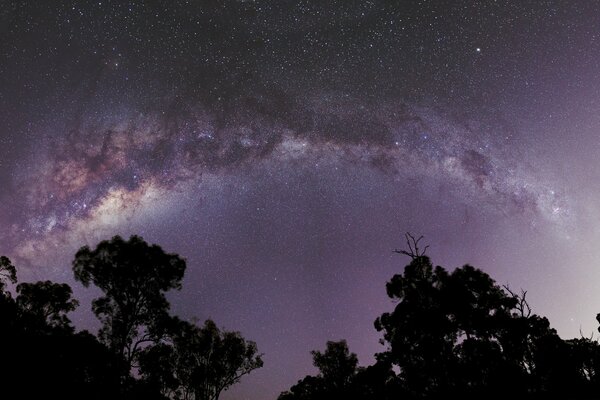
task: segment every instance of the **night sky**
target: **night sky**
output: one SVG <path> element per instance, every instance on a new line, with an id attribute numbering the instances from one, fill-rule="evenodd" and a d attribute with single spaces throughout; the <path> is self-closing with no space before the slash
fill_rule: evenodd
<path id="1" fill-rule="evenodd" d="M 324 348 L 327 340 L 346 339 L 363 366 L 372 362 L 374 353 L 383 350 L 372 322 L 394 306 L 385 294 L 385 282 L 410 260 L 391 251 L 404 246 L 404 231 L 425 235 L 433 261 L 451 269 L 468 262 L 491 274 L 498 283 L 528 290 L 528 299 L 536 312 L 547 316 L 564 339 L 594 332 L 600 299 L 600 3 L 589 1 L 296 1 L 280 0 L 30 1 L 0 0 L 0 252 L 17 264 L 20 281 L 48 279 L 71 284 L 82 304 L 72 319 L 79 328 L 97 329 L 88 301 L 98 294 L 74 282 L 70 263 L 77 248 L 117 235 L 136 234 L 188 259 L 183 291 L 170 295 L 173 311 L 186 318 L 211 319 L 256 341 L 266 363 L 223 396 L 227 399 L 271 399 L 313 370 L 309 351 Z"/>

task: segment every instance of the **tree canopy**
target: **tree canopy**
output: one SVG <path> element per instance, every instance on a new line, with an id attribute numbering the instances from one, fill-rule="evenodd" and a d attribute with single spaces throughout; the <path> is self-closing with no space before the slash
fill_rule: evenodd
<path id="1" fill-rule="evenodd" d="M 70 312 L 75 310 L 80 303 L 72 297 L 72 290 L 69 285 L 54 283 L 50 281 L 44 281 L 33 283 L 20 283 L 16 288 L 18 295 L 16 299 L 19 309 L 36 318 L 43 324 L 52 327 L 70 328 L 71 322 L 67 315 Z"/>
<path id="2" fill-rule="evenodd" d="M 68 316 L 80 303 L 72 297 L 72 289 L 68 284 L 46 281 L 17 283 L 16 269 L 8 257 L 0 257 L 0 341 L 4 344 L 0 375 L 6 384 L 3 392 L 14 394 L 14 398 L 59 398 L 69 400 L 81 399 L 160 400 L 170 399 L 213 400 L 243 377 L 264 364 L 254 342 L 245 340 L 239 332 L 220 330 L 211 319 L 200 327 L 169 314 L 169 304 L 165 296 L 167 291 L 180 288 L 186 265 L 180 256 L 164 252 L 159 246 L 146 243 L 141 237 L 132 236 L 128 241 L 116 236 L 109 240 L 100 242 L 94 250 L 84 246 L 78 251 L 73 262 L 74 277 L 85 286 L 95 285 L 104 295 L 92 301 L 92 309 L 103 324 L 97 337 L 86 331 L 76 332 Z M 14 298 L 8 284 L 16 284 Z"/>
<path id="3" fill-rule="evenodd" d="M 0 256 L 0 291 L 4 292 L 6 288 L 7 282 L 14 284 L 17 282 L 16 269 L 9 258 L 4 256 Z"/>
<path id="4" fill-rule="evenodd" d="M 416 256 L 401 274 L 394 275 L 386 287 L 388 296 L 396 302 L 393 311 L 382 315 L 375 321 L 375 327 L 383 333 L 382 343 L 387 344 L 387 350 L 377 355 L 379 359 L 385 359 L 400 368 L 398 378 L 407 394 L 414 398 L 434 398 L 449 394 L 469 398 L 503 398 L 510 396 L 535 398 L 559 394 L 568 395 L 577 390 L 587 391 L 591 382 L 582 372 L 581 360 L 573 359 L 574 346 L 583 344 L 562 340 L 546 318 L 533 314 L 525 298 L 526 291 L 516 295 L 507 287 L 500 287 L 484 272 L 467 264 L 450 272 L 440 266 L 434 267 L 427 256 Z"/>
<path id="5" fill-rule="evenodd" d="M 263 366 L 263 359 L 254 342 L 247 340 L 238 332 L 220 329 L 210 318 L 200 326 L 172 315 L 165 295 L 170 290 L 180 288 L 186 265 L 180 256 L 168 253 L 136 236 L 126 240 L 116 236 L 92 249 L 86 246 L 78 251 L 73 262 L 74 277 L 85 286 L 96 285 L 104 294 L 92 302 L 92 309 L 103 324 L 97 336 L 85 331 L 77 332 L 68 315 L 79 305 L 68 284 L 46 281 L 17 283 L 17 269 L 7 257 L 0 257 L 0 340 L 4 345 L 0 374 L 17 393 L 16 398 L 105 399 L 218 400 L 222 393 L 246 375 Z M 418 245 L 419 239 L 409 236 L 409 251 L 395 250 L 399 254 L 411 256 L 410 262 L 386 284 L 386 291 L 394 306 L 375 320 L 374 326 L 381 334 L 382 351 L 376 354 L 373 365 L 361 366 L 345 340 L 328 341 L 324 349 L 310 352 L 317 373 L 303 378 L 279 396 L 279 400 L 348 400 L 437 399 L 444 397 L 502 399 L 509 397 L 532 400 L 553 397 L 576 399 L 595 398 L 600 391 L 600 343 L 592 336 L 563 340 L 545 317 L 535 314 L 527 301 L 527 291 L 514 292 L 507 286 L 500 286 L 484 271 L 468 265 L 449 270 L 433 264 Z"/>
<path id="6" fill-rule="evenodd" d="M 347 344 L 345 340 L 338 341 L 328 341 L 324 352 L 316 351 L 312 351 L 313 365 L 318 369 L 319 373 L 315 376 L 308 376 L 301 380 L 288 391 L 283 393 L 279 396 L 279 400 L 298 400 L 340 398 L 347 398 L 351 396 L 351 386 L 352 380 L 357 374 L 358 359 L 356 354 L 350 352 Z"/>
<path id="7" fill-rule="evenodd" d="M 394 250 L 411 258 L 410 263 L 386 284 L 386 291 L 395 306 L 375 320 L 375 328 L 383 334 L 381 341 L 386 350 L 376 354 L 376 364 L 359 368 L 344 342 L 328 342 L 326 352 L 312 351 L 313 360 L 320 374 L 305 377 L 280 396 L 280 400 L 356 399 L 367 400 L 400 398 L 411 399 L 466 398 L 522 398 L 533 399 L 553 397 L 585 399 L 594 397 L 600 389 L 600 344 L 592 338 L 562 340 L 545 317 L 534 314 L 526 299 L 526 292 L 515 293 L 507 286 L 500 286 L 486 273 L 468 264 L 450 271 L 440 266 L 434 266 L 425 254 L 427 247 L 419 248 L 420 239 L 407 235 L 409 250 Z"/>
<path id="8" fill-rule="evenodd" d="M 74 277 L 85 286 L 93 284 L 105 294 L 93 301 L 93 311 L 103 324 L 98 337 L 116 354 L 126 361 L 121 374 L 128 374 L 130 368 L 141 348 L 144 344 L 157 341 L 163 333 L 158 329 L 161 325 L 161 321 L 167 317 L 169 305 L 164 293 L 172 289 L 180 289 L 186 266 L 185 260 L 175 254 L 166 253 L 159 245 L 150 245 L 138 236 L 132 236 L 128 241 L 117 235 L 110 240 L 100 242 L 93 251 L 87 246 L 83 247 L 76 253 L 73 265 Z"/>
<path id="9" fill-rule="evenodd" d="M 150 381 L 158 382 L 162 393 L 168 397 L 187 399 L 208 400 L 217 400 L 222 392 L 254 370 L 263 366 L 262 356 L 258 354 L 256 344 L 250 341 L 246 341 L 238 332 L 221 331 L 212 320 L 207 320 L 202 327 L 183 321 L 177 321 L 169 342 L 147 348 L 140 360 L 140 371 Z"/>
<path id="10" fill-rule="evenodd" d="M 4 384 L 3 391 L 5 395 L 11 394 L 15 398 L 31 399 L 36 398 L 58 398 L 72 400 L 84 398 L 91 399 L 116 398 L 116 382 L 111 380 L 113 366 L 107 349 L 92 335 L 85 331 L 75 333 L 67 314 L 76 308 L 78 303 L 72 296 L 71 288 L 65 284 L 43 281 L 31 283 L 21 283 L 16 286 L 16 300 L 7 292 L 1 292 L 0 297 L 0 340 L 3 344 L 2 359 L 0 366 L 0 374 Z M 11 283 L 17 283 L 15 267 L 7 257 L 0 257 L 4 277 Z"/>

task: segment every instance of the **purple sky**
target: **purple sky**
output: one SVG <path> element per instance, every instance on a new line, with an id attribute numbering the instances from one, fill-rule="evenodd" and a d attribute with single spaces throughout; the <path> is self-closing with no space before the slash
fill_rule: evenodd
<path id="1" fill-rule="evenodd" d="M 137 234 L 187 258 L 188 265 L 183 290 L 170 296 L 174 312 L 187 318 L 212 318 L 227 329 L 240 331 L 265 353 L 265 365 L 223 396 L 227 399 L 271 399 L 312 371 L 310 350 L 324 348 L 326 340 L 346 339 L 364 366 L 372 361 L 372 354 L 382 350 L 372 321 L 394 305 L 385 296 L 385 282 L 409 261 L 391 250 L 404 247 L 403 232 L 424 233 L 433 261 L 450 269 L 468 263 L 489 272 L 498 283 L 526 289 L 535 312 L 547 316 L 565 339 L 594 331 L 600 306 L 600 157 L 600 6 L 593 2 L 527 1 L 438 2 L 358 1 L 56 1 L 9 1 L 0 10 L 0 234 L 0 253 L 14 259 L 21 281 L 48 279 L 71 283 L 82 304 L 73 318 L 79 328 L 97 328 L 88 303 L 96 294 L 73 283 L 70 263 L 77 248 L 117 235 Z"/>

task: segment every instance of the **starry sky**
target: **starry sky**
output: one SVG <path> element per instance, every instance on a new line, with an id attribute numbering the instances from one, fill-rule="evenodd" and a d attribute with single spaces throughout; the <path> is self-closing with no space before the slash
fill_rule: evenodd
<path id="1" fill-rule="evenodd" d="M 499 283 L 526 289 L 534 311 L 546 316 L 565 339 L 594 332 L 600 305 L 600 85 L 600 3 L 588 1 L 359 1 L 265 0 L 31 1 L 0 0 L 0 252 L 15 261 L 21 281 L 48 279 L 71 284 L 82 305 L 72 318 L 80 329 L 97 329 L 88 303 L 97 293 L 74 283 L 70 264 L 76 249 L 116 235 L 138 235 L 188 259 L 183 291 L 170 295 L 173 311 L 186 318 L 213 318 L 220 326 L 241 332 L 264 352 L 265 365 L 223 396 L 226 400 L 274 398 L 306 374 L 314 373 L 309 350 L 323 349 L 327 340 L 346 339 L 364 366 L 372 362 L 374 353 L 383 350 L 372 321 L 394 305 L 385 296 L 385 282 L 409 261 L 391 250 L 404 247 L 404 231 L 425 235 L 433 261 L 451 269 L 468 262 L 491 274 Z"/>

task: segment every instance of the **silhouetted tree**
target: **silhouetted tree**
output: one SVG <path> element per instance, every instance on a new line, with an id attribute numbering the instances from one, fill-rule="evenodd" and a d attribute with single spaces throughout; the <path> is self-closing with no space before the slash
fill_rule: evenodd
<path id="1" fill-rule="evenodd" d="M 426 396 L 435 391 L 447 390 L 450 379 L 448 375 L 453 368 L 453 345 L 457 338 L 456 323 L 452 318 L 448 318 L 443 309 L 445 305 L 442 301 L 442 285 L 448 273 L 440 267 L 434 269 L 427 257 L 420 256 L 414 258 L 410 265 L 406 267 L 404 275 L 395 275 L 386 287 L 388 295 L 399 303 L 394 312 L 383 314 L 376 322 L 376 329 L 384 331 L 384 338 L 390 345 L 388 358 L 402 369 L 401 377 L 409 384 L 412 391 Z"/>
<path id="2" fill-rule="evenodd" d="M 519 295 L 499 286 L 484 272 L 467 265 L 450 272 L 439 266 L 434 268 L 427 256 L 414 256 L 402 274 L 396 274 L 386 286 L 388 295 L 397 303 L 392 313 L 385 313 L 375 321 L 376 328 L 384 333 L 383 341 L 389 345 L 388 350 L 377 356 L 399 366 L 401 384 L 413 398 L 428 398 L 451 395 L 473 398 L 483 397 L 494 398 L 509 396 L 539 396 L 569 393 L 564 377 L 574 372 L 567 360 L 568 347 L 551 327 L 547 319 L 533 314 L 525 299 L 525 292 Z"/>
<path id="3" fill-rule="evenodd" d="M 573 339 L 567 341 L 569 348 L 562 362 L 571 366 L 570 374 L 562 379 L 571 379 L 566 383 L 572 388 L 572 392 L 580 398 L 594 398 L 600 391 L 600 343 L 592 337 L 587 338 L 582 336 L 581 338 Z"/>
<path id="4" fill-rule="evenodd" d="M 263 362 L 254 342 L 247 341 L 237 332 L 220 331 L 212 320 L 207 320 L 202 328 L 180 320 L 176 320 L 176 325 L 171 337 L 170 344 L 162 343 L 147 348 L 140 357 L 140 371 L 147 380 L 157 385 L 165 397 L 177 399 L 217 400 L 222 392 L 237 382 L 245 375 L 262 366 Z"/>
<path id="5" fill-rule="evenodd" d="M 328 341 L 326 345 L 326 350 L 322 353 L 318 351 L 312 351 L 313 363 L 319 370 L 321 375 L 334 390 L 341 389 L 348 386 L 352 378 L 357 373 L 358 360 L 356 354 L 350 353 L 345 339 L 337 342 Z"/>
<path id="6" fill-rule="evenodd" d="M 32 283 L 20 283 L 16 288 L 18 294 L 16 299 L 17 305 L 23 314 L 36 318 L 42 324 L 52 328 L 72 329 L 67 313 L 75 310 L 78 305 L 78 301 L 72 298 L 72 290 L 69 285 L 54 283 L 50 281 Z"/>
<path id="7" fill-rule="evenodd" d="M 16 304 L 10 292 L 6 288 L 7 284 L 10 283 L 15 284 L 17 280 L 16 268 L 12 263 L 10 259 L 4 256 L 0 256 L 0 320 L 2 324 L 0 328 L 0 342 L 7 344 L 12 340 L 13 335 L 16 335 L 18 320 L 18 312 Z"/>
<path id="8" fill-rule="evenodd" d="M 331 341 L 327 341 L 325 352 L 311 351 L 314 366 L 318 368 L 319 373 L 316 377 L 308 376 L 301 380 L 288 391 L 283 393 L 279 396 L 279 400 L 331 399 L 354 398 L 351 388 L 352 381 L 358 371 L 358 360 L 356 354 L 350 353 L 345 339 L 337 342 Z"/>
<path id="9" fill-rule="evenodd" d="M 182 382 L 189 381 L 189 372 L 184 370 L 178 365 L 179 357 L 174 348 L 171 344 L 161 342 L 146 348 L 140 353 L 139 360 L 140 372 L 147 385 L 168 399 L 191 399 L 194 394 L 185 388 Z"/>
<path id="10" fill-rule="evenodd" d="M 407 255 L 413 259 L 424 256 L 426 252 L 429 247 L 429 244 L 422 249 L 419 248 L 419 242 L 425 237 L 422 235 L 416 239 L 412 234 L 407 232 L 405 235 L 406 243 L 409 250 L 403 249 L 399 250 L 398 248 L 394 250 L 395 253 Z"/>
<path id="11" fill-rule="evenodd" d="M 39 399 L 67 399 L 71 400 L 88 399 L 117 399 L 119 394 L 119 379 L 112 371 L 118 366 L 113 362 L 114 358 L 109 350 L 92 335 L 86 332 L 76 333 L 48 329 L 44 334 L 26 328 L 14 341 L 8 355 L 3 353 L 3 364 L 1 368 L 5 370 L 2 376 L 5 380 L 4 395 L 11 390 L 15 396 L 6 398 Z M 6 389 L 9 384 L 12 389 Z"/>
<path id="12" fill-rule="evenodd" d="M 133 362 L 140 350 L 145 344 L 157 341 L 164 334 L 159 329 L 161 321 L 168 317 L 169 304 L 165 297 L 165 292 L 174 289 L 180 289 L 186 265 L 184 260 L 177 255 L 165 253 L 161 247 L 147 244 L 141 237 L 133 236 L 127 241 L 116 235 L 110 241 L 101 241 L 93 251 L 87 246 L 81 248 L 76 254 L 73 263 L 74 277 L 86 287 L 94 283 L 105 295 L 94 300 L 92 304 L 94 312 L 102 324 L 99 334 L 100 340 L 108 346 L 123 363 L 120 373 L 123 379 L 128 376 Z"/>
<path id="13" fill-rule="evenodd" d="M 16 304 L 10 292 L 6 288 L 8 283 L 16 284 L 17 280 L 16 269 L 8 257 L 0 256 L 0 339 L 0 343 L 3 343 L 3 348 L 9 351 L 15 348 L 13 344 L 20 334 L 20 322 L 18 316 L 18 310 Z"/>
<path id="14" fill-rule="evenodd" d="M 322 377 L 309 375 L 305 377 L 292 386 L 289 391 L 285 391 L 279 395 L 278 400 L 324 400 L 328 399 L 328 396 L 326 388 L 326 383 Z M 335 399 L 338 397 L 333 397 L 331 398 Z"/>
<path id="15" fill-rule="evenodd" d="M 9 258 L 5 256 L 0 256 L 0 291 L 2 294 L 6 294 L 5 290 L 7 282 L 14 284 L 17 282 L 16 269 Z"/>
<path id="16" fill-rule="evenodd" d="M 83 246 L 73 260 L 74 276 L 86 286 L 94 283 L 105 295 L 93 301 L 93 310 L 103 324 L 98 338 L 86 332 L 75 333 L 67 314 L 78 306 L 69 286 L 48 281 L 17 284 L 15 299 L 6 286 L 17 283 L 16 269 L 8 258 L 0 257 L 0 338 L 3 348 L 0 370 L 5 393 L 15 392 L 14 398 L 28 398 L 160 400 L 217 400 L 223 391 L 263 364 L 255 343 L 244 339 L 238 332 L 221 331 L 211 319 L 200 327 L 169 315 L 165 293 L 171 289 L 180 289 L 186 261 L 134 235 L 127 241 L 117 236 L 109 241 L 103 241 L 93 250 Z M 311 352 L 318 375 L 305 377 L 279 396 L 279 400 L 368 400 L 461 398 L 465 399 L 544 398 L 595 399 L 600 391 L 600 343 L 592 337 L 566 340 L 560 338 L 547 319 L 533 313 L 524 291 L 515 294 L 508 286 L 499 287 L 487 273 L 468 265 L 449 271 L 439 266 L 434 267 L 419 244 L 422 239 L 406 234 L 409 250 L 394 251 L 411 257 L 411 262 L 386 284 L 387 295 L 395 301 L 394 309 L 376 319 L 375 326 L 382 333 L 387 349 L 377 355 L 375 364 L 361 369 L 355 354 L 350 352 L 345 341 L 327 342 L 325 350 Z M 139 374 L 133 377 L 130 373 L 134 361 L 138 362 Z"/>
<path id="17" fill-rule="evenodd" d="M 0 376 L 2 380 L 4 397 L 28 399 L 41 398 L 58 398 L 68 400 L 114 398 L 118 387 L 111 378 L 114 367 L 109 350 L 92 335 L 86 332 L 75 333 L 67 316 L 77 305 L 77 301 L 71 298 L 71 288 L 65 284 L 57 284 L 48 281 L 33 283 L 22 283 L 17 286 L 17 296 L 14 300 L 7 291 L 0 295 L 0 341 L 3 345 L 2 358 L 0 365 Z M 16 269 L 7 257 L 0 257 L 2 287 L 8 282 L 16 284 Z"/>
<path id="18" fill-rule="evenodd" d="M 350 395 L 345 398 L 355 400 L 381 400 L 405 398 L 404 389 L 401 382 L 397 377 L 390 362 L 381 358 L 372 365 L 359 368 L 356 374 L 351 381 L 350 389 L 348 391 Z"/>

